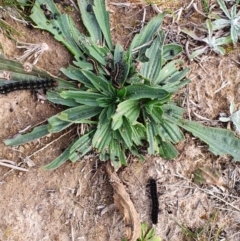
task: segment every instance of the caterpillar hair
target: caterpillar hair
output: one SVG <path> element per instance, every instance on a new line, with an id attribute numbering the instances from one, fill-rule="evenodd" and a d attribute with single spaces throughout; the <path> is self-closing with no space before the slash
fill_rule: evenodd
<path id="1" fill-rule="evenodd" d="M 57 82 L 55 80 L 51 79 L 36 79 L 38 80 L 24 81 L 10 83 L 0 86 L 0 94 L 6 94 L 13 91 L 18 90 L 22 90 L 27 89 L 31 90 L 44 88 L 44 89 L 56 87 L 57 86 Z"/>

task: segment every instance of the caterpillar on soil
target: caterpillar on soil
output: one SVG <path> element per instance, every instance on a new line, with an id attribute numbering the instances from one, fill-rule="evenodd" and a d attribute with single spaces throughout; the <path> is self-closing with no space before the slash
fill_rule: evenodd
<path id="1" fill-rule="evenodd" d="M 159 205 L 157 191 L 157 185 L 156 180 L 152 179 L 150 179 L 150 190 L 152 202 L 152 216 L 151 214 L 152 222 L 153 224 L 157 224 L 158 223 L 158 219 Z"/>
<path id="2" fill-rule="evenodd" d="M 53 79 L 36 79 L 38 80 L 27 81 L 23 81 L 8 83 L 1 86 L 0 87 L 0 94 L 6 94 L 13 91 L 18 90 L 25 90 L 27 89 L 32 90 L 44 88 L 44 89 L 56 87 L 57 86 L 57 82 Z"/>

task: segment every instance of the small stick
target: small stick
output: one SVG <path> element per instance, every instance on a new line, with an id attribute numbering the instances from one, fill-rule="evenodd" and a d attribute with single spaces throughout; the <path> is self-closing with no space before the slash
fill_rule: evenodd
<path id="1" fill-rule="evenodd" d="M 18 167 L 12 164 L 8 164 L 4 162 L 7 162 L 12 163 L 12 161 L 6 160 L 0 160 L 0 165 L 3 166 L 7 167 L 21 171 L 29 171 L 29 170 L 24 168 Z"/>
<path id="2" fill-rule="evenodd" d="M 70 133 L 74 128 L 70 130 L 56 139 L 53 141 L 49 143 L 42 148 L 38 150 L 29 156 L 28 155 L 29 158 L 42 151 L 52 144 L 53 143 L 57 141 L 63 137 L 64 136 Z"/>
<path id="3" fill-rule="evenodd" d="M 224 81 L 226 82 L 223 82 L 221 87 L 214 92 L 214 94 L 218 93 L 221 89 L 225 88 L 226 86 L 230 84 L 230 82 L 228 81 Z"/>
<path id="4" fill-rule="evenodd" d="M 140 31 L 142 31 L 142 29 L 143 29 L 146 17 L 146 9 L 144 6 L 143 11 L 143 18 L 141 22 L 141 27 Z"/>

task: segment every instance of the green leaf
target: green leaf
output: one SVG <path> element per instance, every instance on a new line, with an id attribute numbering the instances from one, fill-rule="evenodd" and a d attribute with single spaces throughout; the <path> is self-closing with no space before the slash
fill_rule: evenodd
<path id="1" fill-rule="evenodd" d="M 78 160 L 92 150 L 92 145 L 93 131 L 91 131 L 86 134 L 82 136 L 74 142 L 71 146 L 69 153 L 69 161 L 70 159 L 73 163 L 74 162 Z"/>
<path id="2" fill-rule="evenodd" d="M 95 116 L 102 111 L 102 108 L 100 107 L 90 106 L 82 105 L 84 106 L 79 106 L 71 108 L 68 109 L 59 113 L 57 117 L 61 120 L 69 122 L 78 123 L 86 123 L 85 120 L 85 119 L 89 119 Z M 81 121 L 84 120 L 84 122 Z"/>
<path id="3" fill-rule="evenodd" d="M 53 103 L 62 105 L 70 107 L 74 107 L 78 105 L 78 104 L 75 100 L 70 98 L 68 99 L 64 99 L 59 95 L 61 94 L 53 91 L 47 91 L 47 99 L 51 102 Z"/>
<path id="4" fill-rule="evenodd" d="M 123 119 L 121 115 L 120 117 L 113 119 L 112 124 L 111 126 L 112 130 L 116 130 L 120 128 L 121 127 L 123 123 Z"/>
<path id="5" fill-rule="evenodd" d="M 161 138 L 157 138 L 158 145 L 159 149 L 158 148 L 160 156 L 168 160 L 174 159 L 178 154 L 178 152 L 175 148 L 171 143 L 172 142 L 166 142 L 161 140 Z"/>
<path id="6" fill-rule="evenodd" d="M 174 60 L 170 62 L 165 65 L 160 71 L 157 78 L 154 82 L 155 86 L 156 84 L 165 83 L 165 81 L 173 75 L 178 72 L 179 67 L 183 65 L 183 61 L 179 60 Z"/>
<path id="7" fill-rule="evenodd" d="M 199 167 L 194 173 L 194 182 L 198 184 L 199 185 L 204 184 L 220 186 L 224 186 L 226 185 L 223 180 L 222 175 L 216 168 L 212 167 Z"/>
<path id="8" fill-rule="evenodd" d="M 160 237 L 156 236 L 155 236 L 151 238 L 147 241 L 162 241 L 162 239 Z"/>
<path id="9" fill-rule="evenodd" d="M 136 35 L 135 36 L 129 48 L 132 51 L 138 51 L 139 49 L 139 56 L 143 55 L 148 47 L 150 46 L 151 42 L 150 42 L 153 38 L 154 34 L 158 31 L 161 25 L 165 14 L 163 13 L 162 13 L 150 20 L 147 25 L 143 28 L 142 32 Z M 149 45 L 146 46 L 146 45 L 149 41 Z"/>
<path id="10" fill-rule="evenodd" d="M 232 25 L 230 30 L 231 34 L 231 39 L 233 43 L 237 43 L 238 39 L 238 35 L 240 35 Z"/>
<path id="11" fill-rule="evenodd" d="M 150 116 L 151 114 L 151 116 L 154 120 L 154 121 L 158 123 L 161 122 L 162 122 L 162 116 L 163 112 L 160 106 L 154 105 L 149 105 L 145 104 L 146 111 L 147 111 Z"/>
<path id="12" fill-rule="evenodd" d="M 212 20 L 208 19 L 206 21 L 206 26 L 208 30 L 208 37 L 206 38 L 211 39 L 212 39 L 213 30 L 213 26 L 211 21 Z"/>
<path id="13" fill-rule="evenodd" d="M 94 85 L 91 82 L 82 72 L 80 69 L 70 65 L 67 69 L 63 68 L 60 69 L 62 73 L 68 77 L 69 78 L 73 80 L 77 80 L 78 82 L 82 83 L 87 87 L 90 89 L 95 89 Z"/>
<path id="14" fill-rule="evenodd" d="M 106 48 L 99 48 L 97 44 L 90 38 L 85 36 L 81 33 L 79 31 L 76 27 L 73 21 L 69 16 L 65 14 L 61 14 L 55 4 L 51 1 L 47 1 L 47 6 L 48 10 L 52 12 L 57 14 L 57 17 L 49 20 L 46 17 L 43 10 L 40 7 L 41 4 L 46 4 L 46 1 L 42 0 L 37 0 L 34 5 L 31 16 L 32 20 L 37 24 L 37 27 L 48 31 L 54 35 L 54 38 L 64 44 L 74 56 L 77 61 L 81 58 L 85 58 L 83 53 L 87 53 L 90 57 L 91 56 L 95 59 L 100 63 L 104 65 L 106 64 L 105 57 L 104 53 L 106 52 Z"/>
<path id="15" fill-rule="evenodd" d="M 81 0 L 77 0 L 78 5 L 81 13 L 82 20 L 91 37 L 92 41 L 99 44 L 100 45 L 102 45 L 102 33 L 93 11 L 91 12 L 87 11 L 87 8 L 88 4 L 93 4 L 93 1 Z"/>
<path id="16" fill-rule="evenodd" d="M 13 146 L 25 144 L 25 143 L 30 142 L 34 140 L 36 140 L 40 138 L 49 134 L 48 127 L 47 125 L 43 125 L 41 126 L 35 127 L 30 133 L 24 134 L 20 134 L 13 138 L 4 140 L 5 145 L 9 145 Z"/>
<path id="17" fill-rule="evenodd" d="M 96 100 L 99 106 L 102 107 L 107 107 L 112 104 L 113 101 L 112 98 L 104 97 L 100 98 L 99 98 Z"/>
<path id="18" fill-rule="evenodd" d="M 113 114 L 115 113 L 116 107 L 115 103 L 112 103 L 112 104 L 108 106 L 107 113 L 107 119 L 110 120 L 111 119 Z"/>
<path id="19" fill-rule="evenodd" d="M 231 117 L 231 120 L 236 127 L 237 130 L 240 134 L 240 110 L 239 110 L 235 112 L 231 115 L 230 119 Z"/>
<path id="20" fill-rule="evenodd" d="M 199 138 L 207 144 L 209 145 L 209 149 L 213 154 L 218 155 L 230 154 L 235 160 L 240 161 L 240 139 L 234 136 L 234 132 L 227 130 L 219 128 L 207 127 L 200 124 L 196 122 L 184 120 L 179 120 L 177 124 L 183 128 L 184 129 L 190 132 L 195 136 Z"/>
<path id="21" fill-rule="evenodd" d="M 216 52 L 218 54 L 224 55 L 225 53 L 225 49 L 224 48 L 219 46 L 215 46 L 214 48 L 214 52 Z"/>
<path id="22" fill-rule="evenodd" d="M 145 160 L 144 156 L 140 154 L 139 155 L 139 151 L 137 147 L 135 146 L 131 146 L 133 147 L 129 148 L 129 150 L 132 154 L 132 155 L 136 156 L 139 160 L 141 162 Z"/>
<path id="23" fill-rule="evenodd" d="M 57 80 L 58 86 L 54 89 L 57 91 L 61 91 L 63 89 L 74 89 L 78 88 L 76 84 L 76 82 L 72 81 L 67 81 L 63 79 L 58 78 Z"/>
<path id="24" fill-rule="evenodd" d="M 190 82 L 191 82 L 191 80 L 186 78 L 183 79 L 179 81 L 177 81 L 173 83 L 168 83 L 163 86 L 162 85 L 162 89 L 163 89 L 170 93 L 174 93 L 178 91 L 181 88 Z"/>
<path id="25" fill-rule="evenodd" d="M 64 44 L 75 57 L 77 59 L 83 56 L 82 52 L 72 36 L 72 32 L 69 30 L 73 28 L 71 18 L 66 15 L 61 14 L 57 7 L 56 6 L 53 2 L 54 1 L 48 1 L 47 3 L 47 7 L 49 11 L 58 15 L 57 19 L 54 19 L 48 20 L 40 6 L 42 4 L 46 4 L 46 1 L 42 0 L 36 0 L 34 5 L 32 9 L 32 13 L 30 17 L 36 24 L 38 29 L 39 28 L 48 31 L 54 35 L 54 38 Z"/>
<path id="26" fill-rule="evenodd" d="M 232 101 L 231 101 L 229 109 L 230 114 L 232 115 L 234 113 L 235 109 L 235 103 Z"/>
<path id="27" fill-rule="evenodd" d="M 127 92 L 125 97 L 131 100 L 137 100 L 145 98 L 151 99 L 168 100 L 168 99 L 170 95 L 168 92 L 160 88 L 156 87 L 151 87 L 146 85 L 140 84 L 132 84 L 134 85 L 127 86 L 126 89 Z"/>
<path id="28" fill-rule="evenodd" d="M 173 44 L 167 44 L 163 46 L 163 59 L 166 61 L 170 60 L 175 57 L 182 52 L 182 47 L 181 45 Z"/>
<path id="29" fill-rule="evenodd" d="M 64 121 L 59 119 L 58 116 L 60 114 L 56 114 L 58 115 L 55 115 L 49 118 L 48 121 L 49 125 L 48 123 L 48 131 L 51 133 L 56 133 L 61 131 L 72 125 L 72 123 L 70 122 Z"/>
<path id="30" fill-rule="evenodd" d="M 120 121 L 122 124 L 122 117 L 125 116 L 130 122 L 131 123 L 135 122 L 139 115 L 140 111 L 139 105 L 137 100 L 128 100 L 121 102 L 118 106 L 116 112 L 112 117 L 112 129 L 115 130 L 119 128 L 120 126 L 115 123 L 118 123 Z"/>
<path id="31" fill-rule="evenodd" d="M 123 165 L 126 165 L 126 158 L 124 152 L 126 151 L 122 149 L 120 145 L 118 140 L 114 139 L 112 139 L 109 146 L 110 152 L 110 159 L 116 171 L 117 170 Z"/>
<path id="32" fill-rule="evenodd" d="M 43 165 L 43 169 L 48 170 L 53 170 L 57 168 L 63 164 L 68 160 L 69 155 L 69 151 L 71 147 L 70 145 L 68 148 L 63 151 L 63 153 L 50 163 L 44 166 Z"/>
<path id="33" fill-rule="evenodd" d="M 98 125 L 98 127 L 97 131 L 96 131 L 92 141 L 93 148 L 94 146 L 100 153 L 105 152 L 108 150 L 109 144 L 112 138 L 111 135 L 111 127 L 110 123 L 108 123 L 101 126 Z"/>
<path id="34" fill-rule="evenodd" d="M 177 125 L 166 120 L 163 120 L 159 128 L 159 134 L 161 137 L 163 141 L 169 141 L 173 143 L 177 143 L 183 140 L 184 140 L 184 136 L 182 132 Z"/>
<path id="35" fill-rule="evenodd" d="M 112 104 L 110 105 L 106 108 L 104 108 L 99 116 L 99 123 L 100 121 L 103 125 L 106 121 L 106 120 L 110 121 L 111 120 L 111 116 L 115 113 L 115 106 L 116 105 Z"/>
<path id="36" fill-rule="evenodd" d="M 151 228 L 147 233 L 145 236 L 145 240 L 149 240 L 154 234 L 155 233 L 154 228 Z"/>
<path id="37" fill-rule="evenodd" d="M 148 229 L 147 225 L 144 221 L 141 225 L 141 239 L 143 239 L 144 238 L 146 233 L 147 233 L 147 229 Z"/>
<path id="38" fill-rule="evenodd" d="M 213 30 L 218 30 L 226 27 L 231 25 L 231 24 L 230 20 L 226 19 L 218 19 L 212 22 L 213 28 Z"/>
<path id="39" fill-rule="evenodd" d="M 135 64 L 134 64 L 132 55 L 130 50 L 128 49 L 129 50 L 125 51 L 124 56 L 124 64 L 125 62 L 124 70 L 123 83 L 133 76 L 135 74 L 136 70 L 135 71 L 136 67 Z"/>
<path id="40" fill-rule="evenodd" d="M 236 5 L 233 5 L 231 9 L 231 14 L 230 12 L 231 19 L 234 19 L 238 17 L 237 14 L 237 10 Z"/>
<path id="41" fill-rule="evenodd" d="M 78 91 L 62 91 L 60 94 L 61 97 L 65 99 L 69 99 L 67 98 L 73 99 L 78 103 L 90 106 L 99 106 L 97 99 L 103 96 L 103 95 L 97 93 L 85 91 L 80 91 L 80 90 Z"/>
<path id="42" fill-rule="evenodd" d="M 105 79 L 106 78 L 100 76 L 96 76 L 95 74 L 90 71 L 84 70 L 82 70 L 83 75 L 89 79 L 96 89 L 104 94 L 104 95 L 108 96 L 112 93 L 109 92 L 108 85 L 111 83 L 109 82 Z"/>
<path id="43" fill-rule="evenodd" d="M 117 43 L 114 50 L 114 67 L 115 65 L 115 64 L 121 61 L 123 61 L 123 55 L 124 51 L 122 46 L 118 43 Z"/>
<path id="44" fill-rule="evenodd" d="M 107 119 L 107 109 L 108 108 L 104 109 L 100 115 L 99 120 L 97 127 L 97 129 L 93 137 L 92 142 L 93 147 L 97 148 L 100 153 L 103 153 L 107 151 L 109 146 L 109 144 L 112 138 L 111 121 L 112 120 Z"/>
<path id="45" fill-rule="evenodd" d="M 142 145 L 141 139 L 142 140 L 146 139 L 146 129 L 144 125 L 140 123 L 137 123 L 132 126 L 132 138 L 133 142 L 137 145 Z"/>
<path id="46" fill-rule="evenodd" d="M 217 0 L 218 3 L 220 7 L 228 18 L 231 19 L 231 17 L 224 2 L 223 0 Z"/>
<path id="47" fill-rule="evenodd" d="M 126 88 L 122 87 L 124 88 L 122 88 L 118 90 L 117 89 L 117 94 L 118 98 L 119 98 L 123 99 L 126 95 L 126 91 L 127 93 Z"/>
<path id="48" fill-rule="evenodd" d="M 145 120 L 146 124 L 145 123 L 146 128 L 147 140 L 149 144 L 148 151 L 149 154 L 155 154 L 156 147 L 155 138 L 156 134 L 157 136 L 156 126 L 157 128 L 157 123 L 155 123 L 151 117 L 146 115 L 144 116 Z"/>
<path id="49" fill-rule="evenodd" d="M 229 117 L 221 117 L 218 119 L 222 122 L 227 122 L 231 121 L 231 118 Z"/>
<path id="50" fill-rule="evenodd" d="M 164 112 L 162 117 L 167 121 L 169 121 L 173 123 L 175 123 L 180 119 L 182 119 L 182 116 L 185 110 L 182 108 L 175 105 L 177 104 L 170 103 L 168 104 L 166 104 L 161 107 L 161 108 L 163 111 Z"/>
<path id="51" fill-rule="evenodd" d="M 106 12 L 105 0 L 97 0 L 99 1 L 94 1 L 93 10 L 98 23 L 106 40 L 107 44 L 109 48 L 109 49 L 113 49 L 112 41 L 111 39 L 110 28 L 109 15 L 107 11 Z"/>
<path id="52" fill-rule="evenodd" d="M 204 47 L 199 49 L 193 52 L 192 53 L 189 57 L 189 58 L 191 61 L 198 56 L 202 54 L 207 50 L 208 46 L 206 46 Z"/>
<path id="53" fill-rule="evenodd" d="M 149 60 L 149 61 L 142 63 L 140 71 L 141 75 L 146 78 L 151 80 L 154 85 L 155 83 L 155 81 L 159 73 L 162 66 L 162 47 L 164 42 L 165 36 L 163 31 L 160 31 L 150 47 L 146 50 L 146 56 Z"/>
<path id="54" fill-rule="evenodd" d="M 11 79 L 14 80 L 18 81 L 23 80 L 35 80 L 36 78 L 37 77 L 42 76 L 40 77 L 52 78 L 52 76 L 50 74 L 43 70 L 33 67 L 32 71 L 27 73 L 26 72 L 23 67 L 22 64 L 22 63 L 15 61 L 7 59 L 2 55 L 0 55 L 0 70 L 5 71 L 11 71 Z"/>
<path id="55" fill-rule="evenodd" d="M 196 35 L 194 31 L 190 30 L 189 30 L 185 28 L 186 29 L 183 29 L 180 31 L 188 35 L 195 40 L 199 41 L 203 40 L 201 38 Z"/>
<path id="56" fill-rule="evenodd" d="M 218 38 L 215 40 L 215 45 L 225 45 L 233 42 L 232 41 L 230 34 L 229 36 Z"/>
<path id="57" fill-rule="evenodd" d="M 176 71 L 172 76 L 168 78 L 164 81 L 164 86 L 163 84 L 162 88 L 170 93 L 174 93 L 179 90 L 179 89 L 185 85 L 190 82 L 190 80 L 186 78 L 184 78 L 189 70 L 189 68 L 186 68 L 181 71 Z"/>
<path id="58" fill-rule="evenodd" d="M 137 241 L 161 241 L 161 238 L 156 236 L 154 236 L 154 228 L 151 228 L 147 233 L 148 228 L 146 223 L 142 223 L 141 226 L 141 236 L 138 240 L 137 238 Z"/>
<path id="59" fill-rule="evenodd" d="M 167 79 L 166 84 L 169 83 L 179 82 L 179 81 L 185 77 L 188 72 L 189 72 L 190 68 L 184 68 L 184 69 L 180 71 L 176 71 L 171 77 Z"/>
<path id="60" fill-rule="evenodd" d="M 131 123 L 129 123 L 129 122 L 124 116 L 123 119 L 123 123 L 121 127 L 121 129 L 119 129 L 119 132 L 121 136 L 128 148 L 132 148 L 130 147 L 133 145 L 132 140 L 132 130 Z"/>

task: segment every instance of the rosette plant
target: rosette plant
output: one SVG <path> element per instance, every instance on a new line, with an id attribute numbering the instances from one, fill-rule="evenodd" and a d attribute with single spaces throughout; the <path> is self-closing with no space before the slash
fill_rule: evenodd
<path id="1" fill-rule="evenodd" d="M 5 145 L 19 145 L 52 133 L 59 132 L 71 126 L 85 123 L 89 124 L 89 129 L 85 134 L 76 138 L 61 155 L 44 168 L 53 170 L 68 160 L 75 162 L 92 150 L 98 153 L 101 161 L 110 160 L 116 170 L 127 163 L 127 155 L 131 153 L 143 161 L 143 155 L 138 151 L 146 146 L 149 154 L 158 154 L 164 158 L 169 159 L 175 158 L 178 153 L 173 144 L 183 141 L 184 136 L 179 127 L 186 129 L 206 142 L 214 154 L 230 154 L 236 158 L 240 157 L 240 144 L 239 139 L 235 138 L 233 132 L 216 128 L 206 127 L 194 122 L 187 121 L 182 118 L 184 109 L 177 106 L 172 99 L 173 94 L 190 81 L 185 77 L 190 68 L 182 68 L 183 61 L 174 58 L 182 51 L 181 46 L 174 44 L 165 44 L 165 34 L 160 28 L 165 14 L 160 14 L 152 19 L 139 34 L 135 35 L 127 51 L 118 43 L 114 46 L 111 39 L 109 17 L 105 4 L 105 0 L 100 0 L 90 3 L 85 0 L 77 0 L 83 22 L 88 32 L 88 36 L 80 33 L 69 16 L 60 12 L 56 4 L 52 1 L 37 0 L 32 10 L 31 18 L 38 28 L 51 32 L 57 40 L 63 43 L 73 55 L 75 59 L 69 67 L 60 70 L 72 81 L 66 82 L 56 77 L 59 84 L 57 88 L 47 92 L 48 100 L 54 103 L 64 105 L 66 109 L 48 119 L 48 124 L 36 127 L 29 133 L 5 140 Z"/>
<path id="2" fill-rule="evenodd" d="M 231 10 L 228 10 L 224 1 L 222 0 L 217 0 L 218 3 L 222 11 L 223 11 L 225 15 L 222 19 L 222 17 L 218 17 L 213 23 L 213 30 L 218 30 L 223 28 L 230 27 L 230 35 L 233 43 L 236 43 L 238 40 L 239 35 L 240 37 L 240 11 L 237 12 L 237 4 L 239 4 L 239 1 L 236 1 L 236 5 L 235 3 L 231 8 Z"/>

